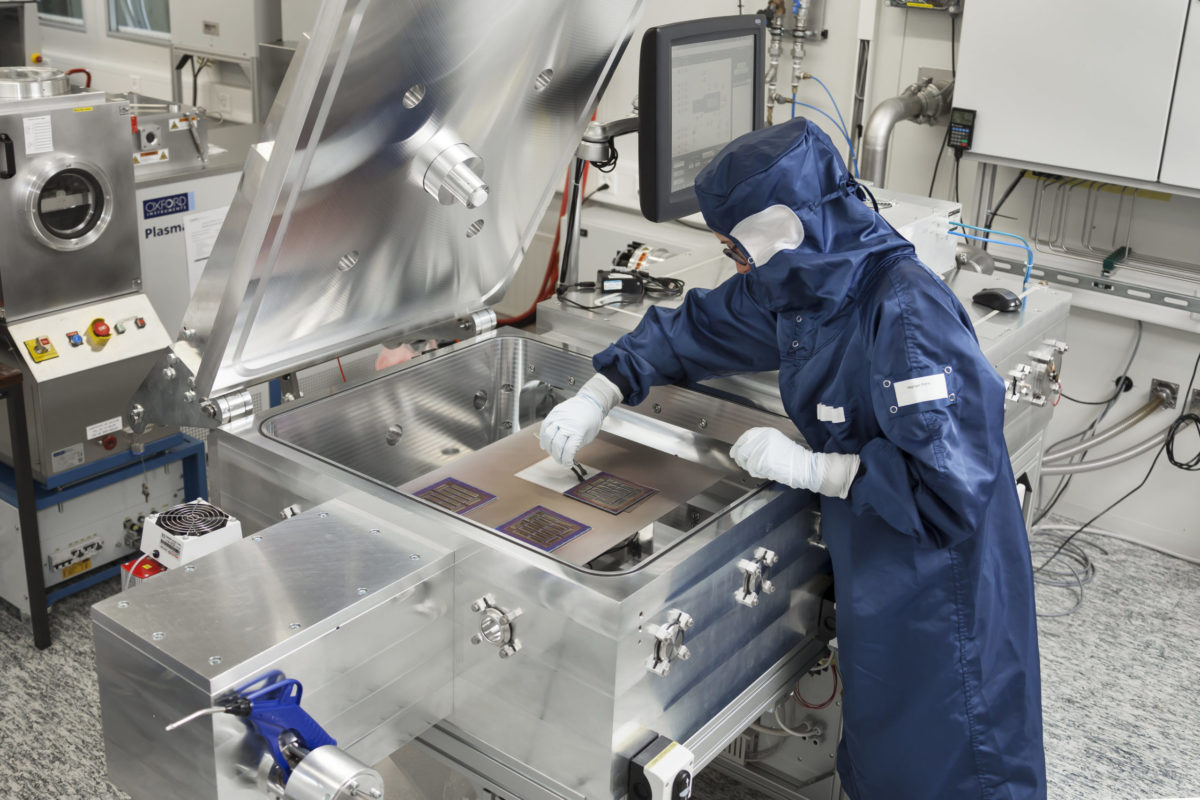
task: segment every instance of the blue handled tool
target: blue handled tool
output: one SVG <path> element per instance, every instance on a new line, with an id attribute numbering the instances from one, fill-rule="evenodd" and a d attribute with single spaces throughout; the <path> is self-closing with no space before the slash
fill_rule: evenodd
<path id="1" fill-rule="evenodd" d="M 199 717 L 227 713 L 244 718 L 254 731 L 264 739 L 280 772 L 284 783 L 290 778 L 293 767 L 306 752 L 327 745 L 336 746 L 337 742 L 306 712 L 301 708 L 302 686 L 297 680 L 286 678 L 281 671 L 273 670 L 236 689 L 217 698 L 213 707 L 200 710 L 165 727 L 167 731 L 171 731 Z M 303 752 L 295 752 L 296 744 L 303 748 Z"/>

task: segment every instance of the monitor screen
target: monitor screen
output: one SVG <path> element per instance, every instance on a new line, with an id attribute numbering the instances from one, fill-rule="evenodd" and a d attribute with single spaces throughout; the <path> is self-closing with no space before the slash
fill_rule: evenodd
<path id="1" fill-rule="evenodd" d="M 677 46 L 671 48 L 671 193 L 691 187 L 699 172 L 732 140 L 754 129 L 755 41 L 753 35 Z"/>
<path id="2" fill-rule="evenodd" d="M 699 209 L 693 186 L 697 176 L 730 141 L 763 125 L 765 102 L 765 22 L 761 16 L 741 15 L 676 23 L 649 29 L 642 41 L 639 89 L 639 167 L 642 214 L 653 221 L 666 221 L 694 213 Z"/>

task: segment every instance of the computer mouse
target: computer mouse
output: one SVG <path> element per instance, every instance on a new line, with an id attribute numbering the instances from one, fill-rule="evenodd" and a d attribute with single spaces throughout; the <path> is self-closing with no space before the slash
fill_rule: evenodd
<path id="1" fill-rule="evenodd" d="M 988 308 L 1002 312 L 1015 312 L 1021 308 L 1021 298 L 1009 289 L 996 287 L 984 289 L 973 295 L 972 301 Z"/>

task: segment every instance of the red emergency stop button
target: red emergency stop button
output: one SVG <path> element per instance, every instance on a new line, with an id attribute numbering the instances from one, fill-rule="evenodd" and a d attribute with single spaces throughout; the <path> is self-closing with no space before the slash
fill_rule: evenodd
<path id="1" fill-rule="evenodd" d="M 116 446 L 118 441 L 116 436 L 112 434 L 102 437 L 101 444 L 105 450 L 113 450 Z"/>
<path id="2" fill-rule="evenodd" d="M 87 330 L 87 337 L 92 347 L 97 348 L 103 347 L 108 342 L 112 335 L 109 325 L 105 322 L 103 318 L 96 318 L 89 326 Z"/>

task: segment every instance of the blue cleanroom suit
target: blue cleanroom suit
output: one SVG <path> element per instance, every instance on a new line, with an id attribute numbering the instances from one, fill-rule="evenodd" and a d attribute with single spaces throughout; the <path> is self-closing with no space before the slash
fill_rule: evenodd
<path id="1" fill-rule="evenodd" d="M 697 193 L 708 226 L 765 259 L 711 291 L 692 290 L 678 310 L 651 309 L 637 329 L 594 358 L 595 367 L 634 405 L 657 383 L 692 383 L 717 375 L 777 369 L 785 410 L 815 452 L 857 454 L 861 460 L 845 499 L 821 496 L 822 525 L 835 573 L 838 639 L 844 680 L 844 730 L 837 767 L 852 800 L 1045 798 L 1038 652 L 1030 553 L 1002 430 L 1005 408 L 1003 381 L 979 350 L 968 315 L 944 283 L 919 261 L 912 246 L 862 200 L 829 138 L 815 126 L 801 119 L 742 137 L 727 147 L 697 180 Z M 794 212 L 798 246 L 777 251 L 734 235 L 741 221 L 766 208 Z"/>

